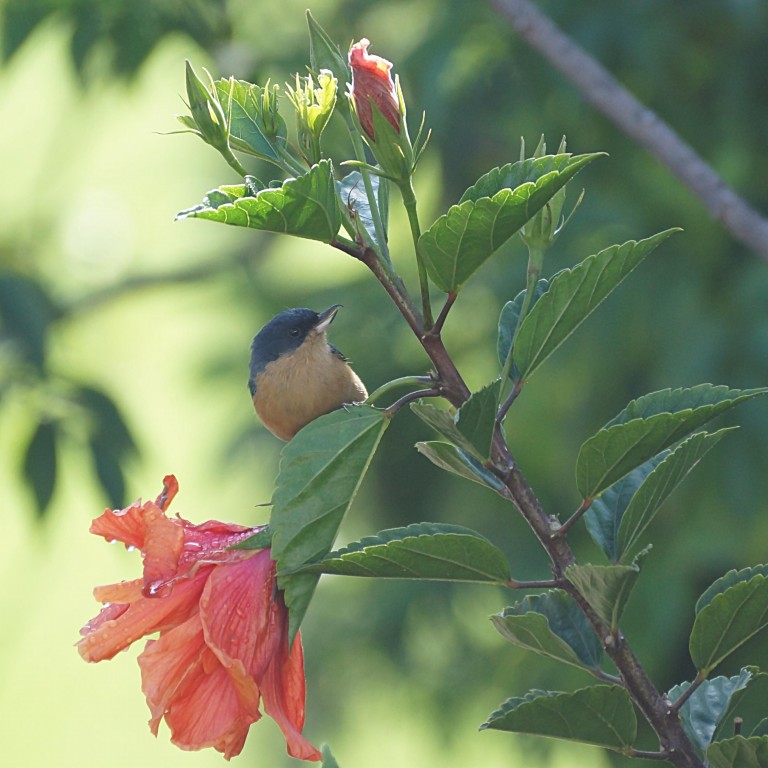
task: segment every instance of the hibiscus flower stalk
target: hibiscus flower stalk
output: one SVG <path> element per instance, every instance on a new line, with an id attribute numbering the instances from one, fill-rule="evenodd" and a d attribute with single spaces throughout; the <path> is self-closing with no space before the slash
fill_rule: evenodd
<path id="1" fill-rule="evenodd" d="M 363 38 L 352 46 L 349 53 L 349 64 L 353 75 L 349 94 L 352 112 L 361 136 L 365 139 L 380 167 L 369 169 L 393 181 L 399 188 L 408 217 L 415 251 L 421 294 L 424 330 L 432 329 L 433 323 L 427 271 L 418 244 L 421 233 L 412 178 L 417 163 L 430 134 L 421 142 L 424 124 L 423 118 L 415 144 L 411 143 L 407 128 L 405 100 L 397 77 L 393 80 L 391 74 L 392 62 L 368 53 L 369 40 Z M 369 194 L 372 209 L 375 202 Z"/>

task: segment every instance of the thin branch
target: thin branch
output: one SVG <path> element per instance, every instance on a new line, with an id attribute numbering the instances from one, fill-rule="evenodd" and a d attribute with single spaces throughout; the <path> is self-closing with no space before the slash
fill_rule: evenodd
<path id="1" fill-rule="evenodd" d="M 453 291 L 448 293 L 446 301 L 439 314 L 433 326 L 430 330 L 430 332 L 436 335 L 441 333 L 443 327 L 449 312 L 456 300 L 457 296 L 457 292 Z"/>
<path id="2" fill-rule="evenodd" d="M 631 749 L 626 753 L 629 757 L 650 760 L 666 761 L 670 760 L 670 751 L 650 751 Z"/>
<path id="3" fill-rule="evenodd" d="M 399 186 L 405 208 L 407 213 L 412 235 L 419 279 L 422 302 L 422 312 L 425 329 L 430 330 L 433 324 L 431 304 L 429 290 L 429 279 L 419 243 L 421 232 L 418 216 L 416 199 L 412 184 L 412 178 L 409 177 L 407 181 Z"/>
<path id="4" fill-rule="evenodd" d="M 627 688 L 622 678 L 604 671 L 600 668 L 589 670 L 595 678 L 604 682 L 614 685 L 618 685 Z"/>
<path id="5" fill-rule="evenodd" d="M 558 536 L 564 536 L 583 516 L 590 507 L 593 500 L 589 498 L 583 500 L 581 505 L 560 527 L 553 531 L 553 535 Z"/>
<path id="6" fill-rule="evenodd" d="M 522 379 L 517 379 L 511 391 L 499 408 L 496 419 L 497 426 L 500 426 L 513 403 L 522 390 L 523 383 Z"/>
<path id="7" fill-rule="evenodd" d="M 440 391 L 433 389 L 423 389 L 408 393 L 400 398 L 394 403 L 385 409 L 385 413 L 390 417 L 397 413 L 402 407 L 415 400 L 426 397 L 438 397 L 441 395 Z"/>
<path id="8" fill-rule="evenodd" d="M 252 259 L 252 253 L 242 253 L 233 257 L 222 259 L 214 259 L 202 264 L 174 271 L 152 274 L 134 275 L 114 284 L 98 289 L 83 297 L 75 300 L 65 308 L 65 314 L 77 314 L 95 309 L 112 301 L 140 290 L 171 285 L 199 282 L 238 267 L 246 266 Z"/>
<path id="9" fill-rule="evenodd" d="M 561 586 L 561 581 L 552 579 L 544 580 L 519 581 L 514 579 L 510 579 L 503 585 L 511 589 L 554 589 Z"/>
<path id="10" fill-rule="evenodd" d="M 699 673 L 690 685 L 684 692 L 671 706 L 671 710 L 674 712 L 678 712 L 700 685 L 707 679 Z"/>
<path id="11" fill-rule="evenodd" d="M 428 376 L 405 376 L 387 382 L 379 387 L 369 395 L 365 402 L 367 404 L 371 404 L 393 389 L 404 386 L 423 385 L 427 385 L 433 383 L 432 377 Z"/>
<path id="12" fill-rule="evenodd" d="M 654 155 L 698 197 L 713 218 L 721 223 L 736 239 L 768 261 L 768 220 L 733 190 L 668 124 L 631 94 L 599 63 L 572 40 L 529 0 L 491 0 L 492 5 L 505 17 L 522 37 L 568 79 L 574 84 L 586 101 L 603 113 L 626 134 Z"/>

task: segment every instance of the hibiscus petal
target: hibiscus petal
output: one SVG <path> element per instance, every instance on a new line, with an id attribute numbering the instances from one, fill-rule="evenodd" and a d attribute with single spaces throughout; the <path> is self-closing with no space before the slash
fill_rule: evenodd
<path id="1" fill-rule="evenodd" d="M 121 510 L 106 509 L 103 514 L 93 520 L 89 530 L 93 534 L 101 536 L 110 542 L 119 541 L 130 547 L 141 549 L 144 543 L 144 526 L 142 510 L 143 506 L 136 502 L 128 507 Z"/>
<path id="2" fill-rule="evenodd" d="M 134 579 L 136 580 L 124 581 L 109 585 L 102 585 L 94 588 L 93 593 L 96 600 L 102 603 L 130 603 L 134 602 L 142 597 L 143 579 Z"/>
<path id="3" fill-rule="evenodd" d="M 225 666 L 246 673 L 258 683 L 270 662 L 283 633 L 282 627 L 288 619 L 284 609 L 275 602 L 275 567 L 268 550 L 259 550 L 240 562 L 217 565 L 207 583 L 200 601 L 200 609 L 207 643 Z"/>
<path id="4" fill-rule="evenodd" d="M 179 560 L 184 544 L 184 531 L 179 521 L 167 518 L 162 509 L 151 502 L 143 507 L 143 521 L 145 528 L 144 545 L 142 549 L 144 556 L 144 595 L 148 597 L 159 597 L 168 594 L 171 588 L 169 582 L 177 575 Z"/>
<path id="5" fill-rule="evenodd" d="M 104 623 L 115 620 L 127 611 L 130 605 L 116 603 L 103 607 L 99 614 L 83 626 L 80 631 L 81 635 L 86 636 L 101 627 Z"/>
<path id="6" fill-rule="evenodd" d="M 151 712 L 150 727 L 153 733 L 157 736 L 158 725 L 178 687 L 193 667 L 199 663 L 206 648 L 201 622 L 198 614 L 194 614 L 190 619 L 162 634 L 158 640 L 149 640 L 138 658 L 142 679 L 142 688 Z"/>
<path id="7" fill-rule="evenodd" d="M 287 633 L 285 633 L 279 649 L 261 682 L 261 688 L 265 712 L 278 724 L 286 739 L 288 754 L 299 759 L 317 761 L 322 760 L 322 755 L 302 734 L 305 716 L 305 680 L 301 639 L 298 632 L 290 652 L 288 648 Z"/>
<path id="8" fill-rule="evenodd" d="M 235 545 L 248 538 L 260 528 L 250 528 L 240 525 L 224 523 L 213 520 L 197 525 L 191 523 L 181 518 L 177 518 L 183 527 L 185 538 L 184 550 L 180 560 L 180 568 L 185 567 L 188 563 L 201 561 L 234 562 L 241 560 L 250 553 L 230 549 Z"/>
<path id="9" fill-rule="evenodd" d="M 364 38 L 353 45 L 349 53 L 349 62 L 352 73 L 352 94 L 360 122 L 366 133 L 375 141 L 371 102 L 375 105 L 396 131 L 400 132 L 400 118 L 398 96 L 390 73 L 392 63 L 378 56 L 368 54 L 367 49 L 370 42 Z"/>
<path id="10" fill-rule="evenodd" d="M 160 598 L 141 598 L 132 604 L 117 617 L 108 614 L 105 621 L 100 619 L 104 611 L 88 626 L 93 628 L 77 645 L 81 656 L 87 661 L 94 662 L 113 658 L 120 651 L 126 648 L 143 636 L 175 626 L 185 620 L 196 610 L 206 580 L 210 572 L 210 568 L 199 570 L 194 578 L 181 581 L 175 585 L 170 595 Z"/>
<path id="11" fill-rule="evenodd" d="M 173 743 L 182 748 L 192 750 L 211 746 L 223 753 L 226 759 L 239 754 L 243 747 L 250 725 L 260 718 L 258 689 L 253 681 L 244 676 L 234 677 L 222 666 L 210 650 L 206 648 L 199 660 L 187 673 L 176 689 L 166 709 L 165 720 L 171 730 Z"/>
<path id="12" fill-rule="evenodd" d="M 165 475 L 163 482 L 163 490 L 157 498 L 155 504 L 164 511 L 167 509 L 171 502 L 178 492 L 179 488 L 178 481 L 174 475 Z"/>

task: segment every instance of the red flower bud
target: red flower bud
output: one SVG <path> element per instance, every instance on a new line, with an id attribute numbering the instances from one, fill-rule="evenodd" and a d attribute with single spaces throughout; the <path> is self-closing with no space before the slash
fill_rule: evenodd
<path id="1" fill-rule="evenodd" d="M 379 111 L 399 134 L 400 130 L 400 110 L 396 89 L 390 73 L 392 63 L 378 56 L 367 54 L 368 40 L 364 38 L 352 46 L 349 55 L 349 62 L 352 72 L 352 84 L 351 93 L 360 124 L 370 138 L 375 141 L 371 103 L 375 104 Z"/>

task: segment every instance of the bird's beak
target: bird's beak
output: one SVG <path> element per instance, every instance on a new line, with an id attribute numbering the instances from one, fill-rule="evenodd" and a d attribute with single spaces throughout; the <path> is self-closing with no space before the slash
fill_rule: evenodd
<path id="1" fill-rule="evenodd" d="M 313 330 L 317 333 L 325 332 L 339 310 L 343 306 L 340 304 L 336 304 L 319 313 L 317 322 Z"/>

